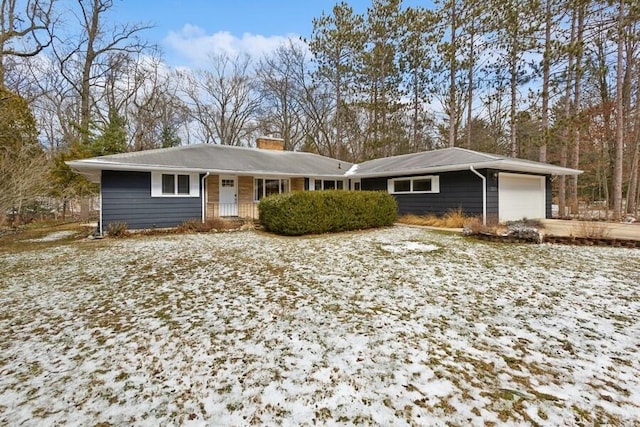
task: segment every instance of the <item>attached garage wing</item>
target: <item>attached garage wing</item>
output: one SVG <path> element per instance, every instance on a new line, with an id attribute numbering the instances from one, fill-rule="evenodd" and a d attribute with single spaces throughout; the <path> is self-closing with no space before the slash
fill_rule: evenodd
<path id="1" fill-rule="evenodd" d="M 498 180 L 498 192 L 499 220 L 500 222 L 517 220 L 525 218 L 530 219 L 538 219 L 545 218 L 545 203 L 546 199 L 545 188 L 545 177 L 541 176 L 506 173 L 499 173 Z"/>

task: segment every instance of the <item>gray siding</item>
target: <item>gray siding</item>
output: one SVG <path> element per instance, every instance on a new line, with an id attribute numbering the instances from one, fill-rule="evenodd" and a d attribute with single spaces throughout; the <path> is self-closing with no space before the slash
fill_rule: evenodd
<path id="1" fill-rule="evenodd" d="M 499 218 L 498 205 L 499 198 L 498 187 L 498 170 L 488 169 L 490 170 L 484 170 L 478 171 L 482 174 L 487 178 L 487 223 L 490 224 L 497 223 Z"/>
<path id="2" fill-rule="evenodd" d="M 400 194 L 394 195 L 397 201 L 400 215 L 409 214 L 415 214 L 419 215 L 430 213 L 437 215 L 443 215 L 449 210 L 461 208 L 468 215 L 482 215 L 482 180 L 471 171 L 457 171 L 439 174 L 440 193 L 414 194 Z M 362 190 L 377 190 L 387 191 L 387 179 L 401 176 L 378 178 L 362 178 L 361 183 Z M 497 179 L 495 179 L 495 196 L 488 191 L 488 213 L 497 213 Z M 488 179 L 487 186 L 492 189 L 491 184 Z M 485 175 L 487 170 L 481 170 L 481 174 Z"/>
<path id="3" fill-rule="evenodd" d="M 177 226 L 188 219 L 201 218 L 202 200 L 202 188 L 199 197 L 151 197 L 151 172 L 111 171 L 105 170 L 102 174 L 101 188 L 102 198 L 102 210 L 103 232 L 110 222 L 125 222 L 129 229 L 160 228 Z"/>

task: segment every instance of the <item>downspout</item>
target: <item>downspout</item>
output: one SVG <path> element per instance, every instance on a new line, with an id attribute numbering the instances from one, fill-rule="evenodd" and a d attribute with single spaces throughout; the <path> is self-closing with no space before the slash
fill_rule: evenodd
<path id="1" fill-rule="evenodd" d="M 103 197 L 102 190 L 103 192 L 102 185 L 103 180 L 102 177 L 102 171 L 100 171 L 101 175 L 100 184 L 100 193 L 99 191 L 100 196 L 99 200 L 100 206 L 99 214 L 98 227 L 99 236 L 103 238 Z"/>
<path id="2" fill-rule="evenodd" d="M 486 177 L 481 174 L 471 165 L 470 170 L 479 177 L 480 177 L 482 181 L 482 185 L 483 215 L 483 225 L 486 225 L 487 219 L 487 200 L 486 181 Z"/>
<path id="3" fill-rule="evenodd" d="M 205 223 L 206 220 L 205 217 L 206 198 L 205 183 L 206 178 L 210 175 L 210 172 L 206 172 L 206 173 L 201 180 L 201 194 L 202 206 L 201 210 L 202 212 L 202 223 Z"/>

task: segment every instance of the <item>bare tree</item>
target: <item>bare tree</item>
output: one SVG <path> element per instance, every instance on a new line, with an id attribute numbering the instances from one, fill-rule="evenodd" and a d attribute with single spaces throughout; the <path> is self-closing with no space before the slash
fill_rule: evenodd
<path id="1" fill-rule="evenodd" d="M 284 139 L 285 149 L 292 150 L 299 147 L 304 141 L 305 128 L 303 115 L 299 104 L 301 88 L 295 74 L 305 60 L 305 54 L 301 46 L 290 39 L 287 44 L 282 45 L 272 54 L 263 58 L 259 63 L 257 68 L 258 88 L 262 98 L 263 112 L 260 119 L 262 131 L 269 134 L 275 134 Z"/>
<path id="2" fill-rule="evenodd" d="M 37 147 L 24 144 L 10 151 L 5 147 L 0 147 L 0 220 L 11 210 L 17 214 L 18 222 L 25 203 L 33 201 L 39 197 L 46 195 L 49 187 L 48 176 L 50 168 L 50 162 L 43 151 Z"/>
<path id="3" fill-rule="evenodd" d="M 113 53 L 136 55 L 150 47 L 138 38 L 139 34 L 151 26 L 139 24 L 115 24 L 109 27 L 105 22 L 106 16 L 114 6 L 113 0 L 77 0 L 79 8 L 78 20 L 82 31 L 76 37 L 53 44 L 55 54 L 58 60 L 61 74 L 78 95 L 80 99 L 78 127 L 81 133 L 81 142 L 87 146 L 89 142 L 89 126 L 92 119 L 92 110 L 96 107 L 92 103 L 92 90 L 97 86 L 102 85 L 110 67 L 109 59 Z"/>
<path id="4" fill-rule="evenodd" d="M 23 3 L 16 0 L 0 0 L 0 84 L 5 82 L 6 58 L 13 57 L 32 57 L 37 55 L 50 45 L 52 38 L 51 28 L 52 24 L 52 7 L 55 0 L 29 0 Z M 16 9 L 20 6 L 24 6 L 24 11 Z"/>
<path id="5" fill-rule="evenodd" d="M 27 103 L 23 98 L 0 85 L 0 219 L 4 218 L 8 209 L 12 208 L 19 215 L 25 202 L 32 201 L 37 196 L 43 194 L 43 189 L 47 181 L 47 163 L 44 152 L 38 143 L 37 138 L 36 123 Z"/>
<path id="6" fill-rule="evenodd" d="M 179 145 L 182 141 L 180 133 L 189 122 L 189 110 L 178 94 L 179 88 L 178 80 L 173 72 L 166 69 L 159 58 L 147 58 L 147 60 L 138 67 L 137 73 L 144 82 L 129 104 L 127 112 L 130 139 L 130 149 L 136 151 L 154 148 Z"/>
<path id="7" fill-rule="evenodd" d="M 255 118 L 260 106 L 260 101 L 256 91 L 253 77 L 249 71 L 250 59 L 247 55 L 230 57 L 226 54 L 219 54 L 211 57 L 212 71 L 200 70 L 190 75 L 185 75 L 186 84 L 184 90 L 193 120 L 199 125 L 201 134 L 202 142 L 229 145 L 250 145 L 252 138 Z"/>

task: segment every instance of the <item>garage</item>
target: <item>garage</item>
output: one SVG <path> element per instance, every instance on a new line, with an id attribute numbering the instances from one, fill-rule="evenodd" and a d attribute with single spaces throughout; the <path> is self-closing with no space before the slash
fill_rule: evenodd
<path id="1" fill-rule="evenodd" d="M 499 173 L 498 182 L 499 221 L 502 222 L 523 219 L 521 218 L 536 219 L 545 218 L 545 177 L 541 176 L 507 173 Z"/>

